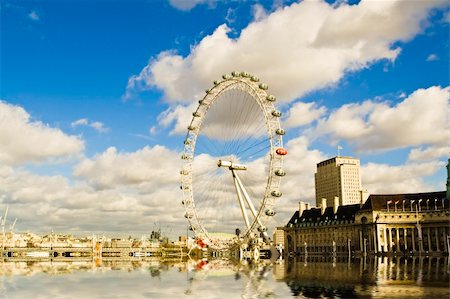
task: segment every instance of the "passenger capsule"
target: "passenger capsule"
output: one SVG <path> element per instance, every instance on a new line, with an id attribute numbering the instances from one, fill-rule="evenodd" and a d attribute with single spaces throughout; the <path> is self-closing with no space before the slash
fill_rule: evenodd
<path id="1" fill-rule="evenodd" d="M 272 111 L 272 115 L 275 117 L 279 117 L 283 114 L 279 111 L 277 110 L 273 110 L 275 111 Z"/>
<path id="2" fill-rule="evenodd" d="M 189 172 L 188 171 L 183 169 L 183 170 L 180 171 L 180 174 L 183 175 L 187 175 Z"/>
<path id="3" fill-rule="evenodd" d="M 184 143 L 186 145 L 190 145 L 191 143 L 191 141 L 189 140 L 185 140 Z"/>
<path id="4" fill-rule="evenodd" d="M 276 101 L 276 97 L 272 95 L 267 95 L 266 100 L 271 102 L 275 102 Z"/>
<path id="5" fill-rule="evenodd" d="M 185 205 L 185 201 L 183 200 L 181 201 L 182 205 Z"/>
<path id="6" fill-rule="evenodd" d="M 285 135 L 285 133 L 286 133 L 284 129 L 278 129 L 275 131 L 277 135 Z"/>
<path id="7" fill-rule="evenodd" d="M 193 231 L 193 227 L 191 226 L 189 226 L 189 230 L 192 231 Z"/>
<path id="8" fill-rule="evenodd" d="M 188 155 L 184 154 L 182 154 L 181 158 L 184 160 L 188 160 L 190 157 Z"/>
<path id="9" fill-rule="evenodd" d="M 271 192 L 271 195 L 275 197 L 281 197 L 282 195 L 282 193 L 280 191 L 276 190 L 275 190 Z"/>
<path id="10" fill-rule="evenodd" d="M 268 89 L 268 85 L 264 83 L 260 83 L 259 86 L 259 88 L 263 90 L 267 90 Z"/>
<path id="11" fill-rule="evenodd" d="M 195 117 L 200 117 L 200 113 L 197 111 L 195 111 L 195 113 L 194 111 L 192 115 Z"/>
<path id="12" fill-rule="evenodd" d="M 189 125 L 188 128 L 188 130 L 192 131 L 196 129 L 195 126 Z"/>
<path id="13" fill-rule="evenodd" d="M 255 82 L 259 82 L 259 78 L 256 76 L 251 76 L 251 81 Z"/>
<path id="14" fill-rule="evenodd" d="M 241 75 L 244 77 L 249 78 L 251 76 L 250 73 L 246 72 L 242 72 Z"/>
<path id="15" fill-rule="evenodd" d="M 286 149 L 282 148 L 278 148 L 277 147 L 276 152 L 278 155 L 282 155 L 283 156 L 288 154 L 286 153 L 288 153 Z"/>
<path id="16" fill-rule="evenodd" d="M 266 232 L 267 230 L 268 229 L 264 226 L 260 226 L 259 228 L 258 226 L 258 231 L 262 232 Z"/>
<path id="17" fill-rule="evenodd" d="M 217 85 L 221 82 L 218 80 L 217 80 L 213 81 L 214 86 L 215 85 Z"/>
<path id="18" fill-rule="evenodd" d="M 268 216 L 274 216 L 276 213 L 274 210 L 268 209 L 265 211 L 265 214 Z"/>
<path id="19" fill-rule="evenodd" d="M 286 174 L 286 172 L 284 170 L 280 169 L 279 169 L 275 171 L 275 174 L 278 176 L 285 176 Z"/>
<path id="20" fill-rule="evenodd" d="M 221 77 L 226 80 L 229 79 L 231 79 L 233 77 L 228 74 L 225 74 Z"/>
<path id="21" fill-rule="evenodd" d="M 237 77 L 241 76 L 241 73 L 237 71 L 234 71 L 231 73 L 233 77 Z"/>
<path id="22" fill-rule="evenodd" d="M 210 94 L 211 93 L 211 89 L 206 89 L 205 92 L 206 94 Z"/>
<path id="23" fill-rule="evenodd" d="M 203 100 L 199 100 L 198 103 L 201 105 L 206 105 L 205 101 L 202 99 Z"/>
<path id="24" fill-rule="evenodd" d="M 194 216 L 190 213 L 185 213 L 184 217 L 187 219 L 192 219 L 193 217 Z"/>

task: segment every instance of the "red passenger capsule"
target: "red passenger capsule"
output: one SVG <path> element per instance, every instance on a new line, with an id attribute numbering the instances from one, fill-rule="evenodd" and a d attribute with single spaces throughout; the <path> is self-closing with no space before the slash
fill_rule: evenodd
<path id="1" fill-rule="evenodd" d="M 287 153 L 288 153 L 286 149 L 282 148 L 278 148 L 276 151 L 277 154 L 280 155 L 287 155 Z"/>

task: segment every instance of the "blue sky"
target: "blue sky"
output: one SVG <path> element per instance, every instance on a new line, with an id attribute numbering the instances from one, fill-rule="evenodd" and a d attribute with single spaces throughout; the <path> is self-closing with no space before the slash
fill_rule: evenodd
<path id="1" fill-rule="evenodd" d="M 4 137 L 0 147 L 4 153 L 0 190 L 4 206 L 9 203 L 12 215 L 19 218 L 17 226 L 23 229 L 41 226 L 43 230 L 55 227 L 75 231 L 131 231 L 136 225 L 130 215 L 141 215 L 149 224 L 155 221 L 171 223 L 176 230 L 184 225 L 181 208 L 171 210 L 172 216 L 165 218 L 150 212 L 160 197 L 178 199 L 177 181 L 155 179 L 156 188 L 164 195 L 151 195 L 146 185 L 153 177 L 145 171 L 136 170 L 137 180 L 131 183 L 122 177 L 127 165 L 151 163 L 160 151 L 166 153 L 168 160 L 177 158 L 181 150 L 186 119 L 182 116 L 198 98 L 198 94 L 222 74 L 236 69 L 250 71 L 275 88 L 288 130 L 285 141 L 292 155 L 289 162 L 293 174 L 286 186 L 301 186 L 300 190 L 287 193 L 282 209 L 286 218 L 296 207 L 298 200 L 313 202 L 314 193 L 313 178 L 315 163 L 336 154 L 337 143 L 344 146 L 343 154 L 361 158 L 363 184 L 370 193 L 387 193 L 444 190 L 446 175 L 445 164 L 449 154 L 448 90 L 449 80 L 449 13 L 445 1 L 405 1 L 386 3 L 347 2 L 245 1 L 180 0 L 164 1 L 6 1 L 1 1 L 1 96 L 3 108 L 1 136 L 18 135 L 17 149 Z M 69 225 L 63 221 L 66 215 L 89 215 L 98 217 L 116 217 L 123 220 L 120 224 L 102 227 L 101 222 L 83 220 L 83 225 Z M 60 179 L 65 190 L 54 187 L 29 195 L 23 190 Z M 29 211 L 39 211 L 40 217 L 50 212 L 56 215 L 39 224 Z M 178 169 L 180 161 L 167 162 L 167 172 L 171 176 Z M 130 198 L 136 209 L 128 213 L 122 208 Z M 43 150 L 41 155 L 29 153 L 35 146 Z M 15 118 L 19 108 L 29 117 Z M 74 195 L 84 203 L 74 208 Z M 262 58 L 256 61 L 244 57 L 259 54 Z M 98 204 L 91 206 L 86 204 L 94 198 Z M 289 220 L 280 216 L 280 224 Z M 114 207 L 101 210 L 106 204 Z"/>

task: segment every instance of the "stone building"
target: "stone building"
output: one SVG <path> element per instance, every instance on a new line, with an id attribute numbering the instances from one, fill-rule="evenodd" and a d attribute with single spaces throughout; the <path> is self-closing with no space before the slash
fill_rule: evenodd
<path id="1" fill-rule="evenodd" d="M 360 170 L 360 160 L 350 157 L 338 156 L 321 162 L 317 164 L 317 171 L 315 175 L 316 204 L 318 207 L 322 203 L 322 199 L 326 199 L 327 206 L 332 206 L 335 197 L 339 197 L 339 205 L 358 204 L 366 198 L 362 198 L 362 192 Z"/>
<path id="2" fill-rule="evenodd" d="M 450 230 L 449 199 L 444 191 L 426 193 L 379 195 L 371 195 L 363 205 L 357 204 L 340 206 L 337 198 L 334 199 L 333 206 L 327 207 L 324 200 L 319 207 L 309 209 L 302 203 L 284 228 L 286 249 L 287 254 L 368 254 L 391 255 L 409 254 L 420 255 L 438 255 L 449 252 Z"/>

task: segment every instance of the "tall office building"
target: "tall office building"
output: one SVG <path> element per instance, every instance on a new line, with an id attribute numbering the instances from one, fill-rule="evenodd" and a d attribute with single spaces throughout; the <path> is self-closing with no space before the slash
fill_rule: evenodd
<path id="1" fill-rule="evenodd" d="M 360 163 L 359 159 L 349 157 L 337 156 L 319 163 L 317 165 L 317 171 L 315 174 L 316 206 L 320 206 L 323 198 L 325 198 L 327 207 L 333 206 L 335 197 L 339 197 L 339 205 L 345 205 L 361 203 L 362 193 L 360 170 Z"/>

